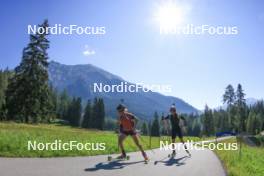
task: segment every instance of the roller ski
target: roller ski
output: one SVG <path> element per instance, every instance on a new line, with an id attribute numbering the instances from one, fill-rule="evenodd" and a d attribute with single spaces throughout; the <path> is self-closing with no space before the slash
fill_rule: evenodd
<path id="1" fill-rule="evenodd" d="M 117 161 L 121 160 L 122 161 L 129 160 L 130 158 L 130 156 L 128 155 L 120 155 L 120 156 L 113 158 L 112 156 L 108 156 L 107 161 L 110 161 L 108 162 L 113 161 Z"/>

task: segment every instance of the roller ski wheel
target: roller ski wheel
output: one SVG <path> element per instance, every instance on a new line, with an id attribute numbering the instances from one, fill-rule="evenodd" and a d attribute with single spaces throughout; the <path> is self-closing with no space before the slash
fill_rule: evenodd
<path id="1" fill-rule="evenodd" d="M 127 155 L 125 156 L 121 156 L 123 155 L 119 156 L 115 158 L 111 157 L 113 156 L 108 156 L 107 160 L 109 161 L 118 160 L 129 160 L 130 158 L 131 157 Z"/>
<path id="2" fill-rule="evenodd" d="M 120 156 L 115 159 L 125 160 L 129 160 L 131 158 L 127 155 L 125 156 Z"/>
<path id="3" fill-rule="evenodd" d="M 128 155 L 124 156 L 120 155 L 122 156 L 119 156 L 115 159 L 124 160 L 129 160 L 130 158 L 130 156 Z"/>
<path id="4" fill-rule="evenodd" d="M 113 159 L 112 156 L 108 156 L 107 159 L 107 161 L 111 161 Z"/>

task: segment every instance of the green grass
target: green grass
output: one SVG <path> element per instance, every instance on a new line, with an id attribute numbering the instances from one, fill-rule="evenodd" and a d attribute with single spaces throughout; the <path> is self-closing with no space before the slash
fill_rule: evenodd
<path id="1" fill-rule="evenodd" d="M 70 126 L 63 126 L 47 124 L 32 125 L 7 122 L 8 123 L 0 123 L 0 156 L 11 157 L 47 157 L 70 156 L 90 156 L 94 155 L 107 154 L 118 153 L 117 140 L 117 135 L 113 132 L 106 132 L 94 130 L 90 130 L 68 127 Z M 61 140 L 63 143 L 71 141 L 77 141 L 84 144 L 87 143 L 106 143 L 106 150 L 76 150 L 78 149 L 65 151 L 66 150 L 45 150 L 41 151 L 37 150 L 28 150 L 27 146 L 29 141 L 35 141 L 43 143 L 48 143 L 53 142 L 56 140 Z M 125 147 L 127 152 L 135 151 L 139 150 L 134 144 L 130 136 L 125 142 Z M 145 136 L 142 136 L 143 142 L 141 139 L 141 143 L 143 144 L 144 149 L 149 149 L 149 137 Z M 152 148 L 159 148 L 159 138 L 155 137 L 156 138 L 152 137 Z M 194 137 L 188 137 L 184 140 L 192 140 L 197 141 L 201 139 Z"/>
<path id="2" fill-rule="evenodd" d="M 263 176 L 264 174 L 264 148 L 262 147 L 251 147 L 244 144 L 242 144 L 241 153 L 241 158 L 238 151 L 217 150 L 215 151 L 218 156 L 223 163 L 226 169 L 229 176 Z M 227 143 L 232 143 L 237 141 L 235 139 L 231 139 L 224 142 Z"/>

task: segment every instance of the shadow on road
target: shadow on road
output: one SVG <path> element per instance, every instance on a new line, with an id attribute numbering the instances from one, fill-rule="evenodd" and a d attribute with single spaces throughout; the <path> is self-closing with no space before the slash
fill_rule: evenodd
<path id="1" fill-rule="evenodd" d="M 100 163 L 96 164 L 93 168 L 86 168 L 85 171 L 94 172 L 92 171 L 105 170 L 110 170 L 121 169 L 129 165 L 141 163 L 145 162 L 144 161 L 130 162 L 121 162 L 117 160 L 118 161 L 114 161 L 107 163 Z"/>
<path id="2" fill-rule="evenodd" d="M 170 158 L 170 159 L 165 161 L 164 159 L 159 161 L 155 161 L 155 164 L 160 163 L 162 163 L 166 166 L 170 166 L 174 165 L 178 166 L 185 165 L 185 161 L 190 157 L 186 156 L 183 156 L 185 157 L 175 158 Z"/>

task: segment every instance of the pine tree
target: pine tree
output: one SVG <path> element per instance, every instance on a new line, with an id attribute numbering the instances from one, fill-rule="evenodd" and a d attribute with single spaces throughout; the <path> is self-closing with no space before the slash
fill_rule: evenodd
<path id="1" fill-rule="evenodd" d="M 257 115 L 257 133 L 258 133 L 264 130 L 264 103 L 262 99 L 261 101 L 259 101 L 250 108 L 255 111 Z"/>
<path id="2" fill-rule="evenodd" d="M 99 109 L 98 102 L 99 101 L 97 97 L 95 97 L 93 102 L 92 113 L 91 128 L 93 128 L 98 129 L 99 125 L 98 120 Z"/>
<path id="3" fill-rule="evenodd" d="M 223 119 L 222 122 L 222 126 L 221 131 L 229 131 L 231 130 L 232 132 L 232 127 L 231 123 L 233 119 L 234 120 L 233 116 L 231 119 L 229 115 L 229 114 L 230 113 L 222 110 L 221 113 L 221 118 Z"/>
<path id="4" fill-rule="evenodd" d="M 64 89 L 62 93 L 61 93 L 59 97 L 58 104 L 57 113 L 59 118 L 67 120 L 67 116 L 66 118 L 68 110 L 68 109 L 71 102 L 71 99 L 67 93 L 68 92 Z"/>
<path id="5" fill-rule="evenodd" d="M 95 97 L 94 100 L 92 110 L 91 124 L 91 128 L 100 129 L 98 130 L 103 130 L 105 123 L 104 125 L 105 121 L 105 110 L 104 103 L 103 99 Z"/>
<path id="6" fill-rule="evenodd" d="M 98 125 L 97 129 L 102 130 L 103 130 L 104 125 L 105 121 L 105 113 L 104 102 L 102 98 L 99 98 L 98 101 L 98 105 L 97 103 L 98 109 Z"/>
<path id="7" fill-rule="evenodd" d="M 236 109 L 234 105 L 236 101 L 236 95 L 233 87 L 230 83 L 226 88 L 225 92 L 223 96 L 223 101 L 225 105 L 226 102 L 227 106 L 228 118 L 224 118 L 227 119 L 228 119 L 229 124 L 228 124 L 225 122 L 226 127 L 231 128 L 229 129 L 234 130 L 235 126 L 235 122 L 233 121 L 235 121 Z M 226 130 L 228 129 L 226 128 L 225 128 Z"/>
<path id="8" fill-rule="evenodd" d="M 146 122 L 143 122 L 141 129 L 143 135 L 148 135 L 148 130 Z"/>
<path id="9" fill-rule="evenodd" d="M 230 106 L 227 110 L 228 112 L 227 116 L 229 117 L 227 118 L 229 123 L 228 125 L 230 130 L 234 132 L 237 128 L 236 123 L 236 117 L 235 119 L 236 115 L 236 112 L 237 110 L 235 105 Z"/>
<path id="10" fill-rule="evenodd" d="M 80 99 L 80 97 L 76 98 L 74 97 L 71 102 L 70 107 L 69 105 L 67 116 L 67 120 L 68 120 L 70 125 L 78 127 L 80 125 L 80 121 L 82 113 L 81 97 Z"/>
<path id="11" fill-rule="evenodd" d="M 249 116 L 247 120 L 246 127 L 246 131 L 250 134 L 254 134 L 255 126 L 254 125 L 256 124 L 254 124 L 256 116 L 256 115 L 252 110 L 249 114 Z"/>
<path id="12" fill-rule="evenodd" d="M 229 106 L 233 104 L 234 104 L 235 100 L 235 96 L 236 98 L 233 86 L 229 84 L 226 88 L 225 92 L 223 96 L 223 102 L 227 104 Z"/>
<path id="13" fill-rule="evenodd" d="M 81 125 L 80 122 L 82 115 L 82 106 L 81 102 L 82 104 L 82 100 L 79 96 L 76 101 L 75 109 L 76 117 L 74 119 L 74 126 L 80 126 Z"/>
<path id="14" fill-rule="evenodd" d="M 201 132 L 201 126 L 199 122 L 198 123 L 198 119 L 195 119 L 192 124 L 192 130 L 190 131 L 192 131 L 191 135 L 194 136 L 200 136 Z"/>
<path id="15" fill-rule="evenodd" d="M 214 134 L 214 121 L 212 111 L 207 105 L 205 107 L 203 121 L 203 131 L 204 135 L 209 136 L 213 134 Z"/>
<path id="16" fill-rule="evenodd" d="M 154 115 L 154 120 L 152 124 L 151 131 L 151 136 L 160 136 L 160 128 L 159 121 L 159 117 L 157 112 L 155 112 Z"/>
<path id="17" fill-rule="evenodd" d="M 245 102 L 245 94 L 243 88 L 242 90 L 242 85 L 240 84 L 238 84 L 236 94 L 237 99 L 236 104 L 239 106 L 245 106 L 246 105 Z"/>
<path id="18" fill-rule="evenodd" d="M 262 130 L 263 119 L 264 121 L 263 116 L 260 112 L 256 114 L 256 120 L 254 125 L 255 127 L 255 132 L 254 130 L 255 134 L 256 134 L 260 133 Z"/>
<path id="19" fill-rule="evenodd" d="M 58 93 L 56 89 L 50 84 L 49 91 L 50 91 L 49 95 L 50 94 L 51 101 L 51 105 L 52 109 L 50 109 L 51 117 L 50 115 L 50 120 L 53 119 L 57 118 L 58 116 L 57 110 L 58 108 L 58 100 L 59 102 L 58 97 Z"/>
<path id="20" fill-rule="evenodd" d="M 152 123 L 151 119 L 148 123 L 148 135 L 151 136 L 152 136 L 151 132 L 152 128 Z"/>
<path id="21" fill-rule="evenodd" d="M 107 118 L 105 119 L 104 130 L 107 130 L 112 131 L 116 130 L 116 120 L 115 120 L 111 118 Z"/>
<path id="22" fill-rule="evenodd" d="M 242 89 L 242 85 L 240 84 L 239 83 L 237 87 L 236 96 L 237 98 L 235 103 L 236 105 L 236 111 L 237 123 L 238 127 L 237 125 L 237 130 L 240 132 L 246 131 L 246 116 L 247 118 L 246 111 L 246 103 L 244 90 Z"/>
<path id="23" fill-rule="evenodd" d="M 70 125 L 72 125 L 74 116 L 75 116 L 74 112 L 76 99 L 77 98 L 73 97 L 68 107 L 67 112 L 65 117 L 66 118 L 64 119 L 68 121 Z"/>
<path id="24" fill-rule="evenodd" d="M 91 127 L 92 117 L 92 105 L 90 100 L 88 100 L 86 105 L 83 119 L 82 126 L 84 128 L 89 128 Z"/>
<path id="25" fill-rule="evenodd" d="M 48 117 L 50 113 L 51 105 L 51 101 L 49 93 L 48 76 L 47 67 L 48 69 L 48 57 L 47 50 L 49 47 L 49 42 L 46 37 L 47 37 L 47 33 L 45 32 L 42 34 L 38 33 L 30 35 L 30 41 L 27 47 L 24 48 L 22 60 L 19 66 L 16 67 L 14 75 L 9 81 L 7 92 L 7 96 L 6 100 L 8 111 L 8 119 L 17 119 L 23 122 L 31 122 L 36 123 L 41 121 L 45 121 Z M 46 19 L 43 24 L 39 26 L 47 30 L 48 25 L 48 21 Z"/>
<path id="26" fill-rule="evenodd" d="M 5 71 L 0 70 L 0 121 L 2 120 L 6 120 L 6 115 L 7 111 L 6 106 L 6 91 L 8 84 L 8 80 L 11 75 L 11 72 L 7 69 L 3 70 Z"/>

